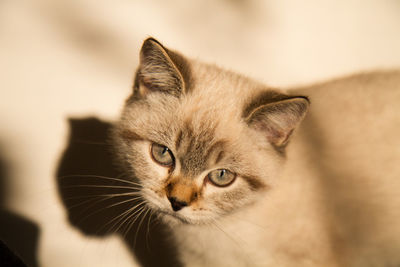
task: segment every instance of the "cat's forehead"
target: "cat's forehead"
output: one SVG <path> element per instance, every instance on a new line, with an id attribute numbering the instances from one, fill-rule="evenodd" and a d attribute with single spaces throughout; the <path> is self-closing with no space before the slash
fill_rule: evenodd
<path id="1" fill-rule="evenodd" d="M 223 158 L 227 154 L 225 154 L 230 145 L 229 140 L 218 134 L 217 127 L 217 123 L 207 123 L 207 121 L 198 121 L 196 126 L 196 119 L 191 120 L 187 119 L 182 124 L 180 128 L 176 133 L 174 147 L 177 154 L 176 156 L 179 161 L 181 167 L 181 171 L 184 175 L 191 176 L 196 176 L 206 169 L 217 165 Z"/>
<path id="2" fill-rule="evenodd" d="M 237 163 L 242 154 L 233 152 L 241 151 L 246 142 L 243 133 L 245 127 L 242 116 L 243 110 L 250 93 L 258 85 L 247 78 L 211 65 L 201 64 L 193 64 L 192 72 L 193 74 L 190 86 L 183 94 L 178 97 L 164 93 L 156 93 L 147 95 L 144 99 L 127 103 L 127 108 L 124 113 L 124 125 L 140 136 L 151 141 L 166 145 L 176 153 L 175 157 L 180 163 L 182 172 L 191 175 L 198 174 L 208 168 L 215 167 L 229 157 L 235 157 Z"/>
<path id="3" fill-rule="evenodd" d="M 187 120 L 191 120 L 195 126 L 199 122 L 209 121 L 208 123 L 217 122 L 222 125 L 228 119 L 233 123 L 235 119 L 239 119 L 242 113 L 243 107 L 254 92 L 261 88 L 260 85 L 247 78 L 230 71 L 220 69 L 219 67 L 202 63 L 193 64 L 192 71 L 193 75 L 190 83 L 179 100 L 179 104 L 176 110 L 180 114 Z"/>
<path id="4" fill-rule="evenodd" d="M 215 65 L 194 61 L 191 62 L 192 78 L 190 84 L 188 84 L 187 92 L 196 95 L 208 96 L 214 99 L 230 99 L 239 101 L 259 88 L 264 86 L 243 75 L 239 75 L 235 72 L 223 69 Z"/>
<path id="5" fill-rule="evenodd" d="M 173 112 L 169 113 L 169 121 L 174 124 L 173 141 L 173 146 L 177 154 L 177 158 L 181 165 L 181 170 L 188 175 L 196 175 L 208 168 L 217 166 L 229 157 L 239 161 L 240 155 L 233 153 L 240 150 L 240 146 L 243 140 L 241 136 L 243 130 L 242 113 L 243 106 L 250 87 L 258 86 L 247 79 L 230 72 L 211 65 L 199 64 L 201 65 L 194 65 L 194 73 L 191 88 L 179 99 Z"/>

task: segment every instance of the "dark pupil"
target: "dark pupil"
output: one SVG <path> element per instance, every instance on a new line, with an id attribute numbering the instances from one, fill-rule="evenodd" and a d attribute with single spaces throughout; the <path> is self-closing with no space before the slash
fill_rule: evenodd
<path id="1" fill-rule="evenodd" d="M 219 178 L 222 178 L 225 174 L 226 171 L 225 170 L 221 170 L 219 174 Z"/>
<path id="2" fill-rule="evenodd" d="M 167 147 L 163 147 L 162 151 L 161 152 L 162 156 L 163 156 L 168 152 L 168 148 Z"/>

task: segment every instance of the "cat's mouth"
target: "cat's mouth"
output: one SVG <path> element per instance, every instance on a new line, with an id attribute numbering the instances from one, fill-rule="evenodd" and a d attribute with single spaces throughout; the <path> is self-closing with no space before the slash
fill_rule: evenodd
<path id="1" fill-rule="evenodd" d="M 161 208 L 159 211 L 162 215 L 163 216 L 169 218 L 167 219 L 172 219 L 176 221 L 178 221 L 185 224 L 191 224 L 191 222 L 185 217 L 175 212 L 163 210 Z"/>
<path id="2" fill-rule="evenodd" d="M 147 199 L 147 205 L 149 208 L 153 210 L 160 215 L 160 218 L 164 219 L 169 222 L 181 223 L 188 224 L 193 224 L 193 223 L 190 219 L 176 211 L 172 211 L 172 209 L 168 209 L 169 205 L 157 198 L 153 197 L 153 196 L 152 192 L 144 192 L 144 198 Z"/>

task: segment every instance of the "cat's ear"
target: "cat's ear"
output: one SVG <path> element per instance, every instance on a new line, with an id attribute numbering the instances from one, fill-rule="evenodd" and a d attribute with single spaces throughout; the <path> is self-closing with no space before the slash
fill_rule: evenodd
<path id="1" fill-rule="evenodd" d="M 178 97 L 185 91 L 185 78 L 182 76 L 188 72 L 187 68 L 188 64 L 184 61 L 183 57 L 174 52 L 168 50 L 156 40 L 152 38 L 147 38 L 143 44 L 140 53 L 140 64 L 136 76 L 134 92 L 135 95 L 145 96 L 147 94 L 153 92 L 163 92 Z M 183 70 L 183 73 L 179 70 Z"/>
<path id="2" fill-rule="evenodd" d="M 293 131 L 296 127 L 303 119 L 308 109 L 310 103 L 307 97 L 297 96 L 292 97 L 284 95 L 274 95 L 273 99 L 268 98 L 263 101 L 262 98 L 255 99 L 248 107 L 244 114 L 245 116 L 245 120 L 250 127 L 262 132 L 267 138 L 272 145 L 278 148 L 284 148 L 288 141 Z"/>

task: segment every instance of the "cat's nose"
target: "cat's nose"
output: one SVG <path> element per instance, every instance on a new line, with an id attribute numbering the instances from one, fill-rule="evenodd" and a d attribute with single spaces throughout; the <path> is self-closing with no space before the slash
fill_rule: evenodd
<path id="1" fill-rule="evenodd" d="M 168 197 L 169 202 L 170 201 L 172 209 L 175 211 L 179 211 L 180 210 L 189 204 L 186 203 L 188 202 L 182 201 L 177 200 L 177 198 L 173 197 Z"/>

